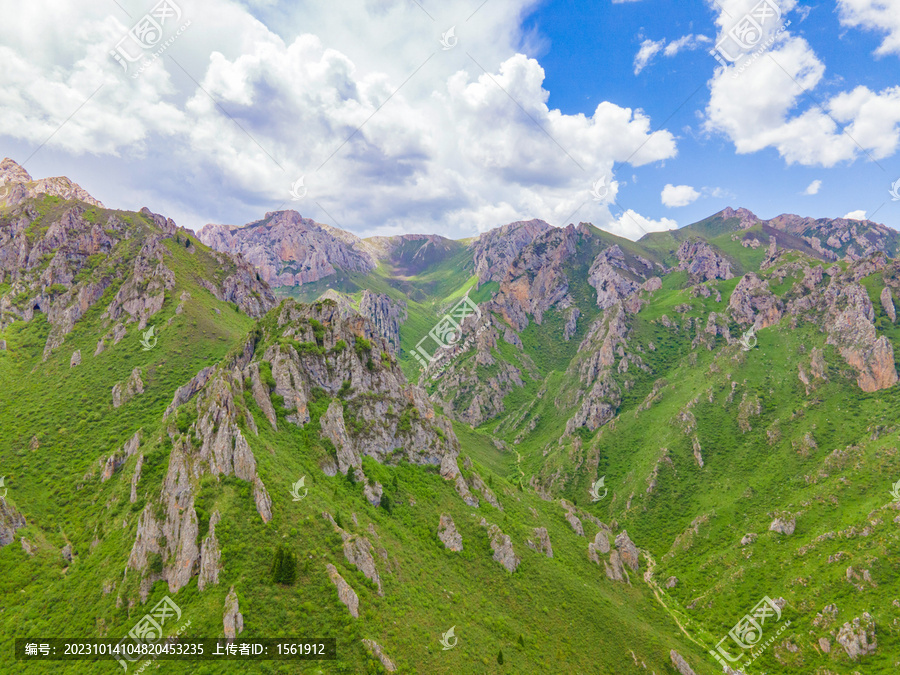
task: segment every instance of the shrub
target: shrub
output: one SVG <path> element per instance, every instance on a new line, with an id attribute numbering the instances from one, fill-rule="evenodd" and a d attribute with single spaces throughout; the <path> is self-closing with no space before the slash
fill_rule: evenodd
<path id="1" fill-rule="evenodd" d="M 502 649 L 498 652 L 497 661 L 499 665 L 503 665 L 504 663 L 504 659 Z"/>
<path id="2" fill-rule="evenodd" d="M 370 341 L 360 336 L 356 336 L 355 341 L 355 350 L 357 355 L 361 357 L 363 353 L 367 353 L 371 351 L 372 345 Z"/>

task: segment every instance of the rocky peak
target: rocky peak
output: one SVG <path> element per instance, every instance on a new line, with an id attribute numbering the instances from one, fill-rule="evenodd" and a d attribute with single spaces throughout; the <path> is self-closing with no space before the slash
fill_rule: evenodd
<path id="1" fill-rule="evenodd" d="M 478 285 L 491 281 L 502 281 L 509 267 L 524 247 L 530 243 L 537 237 L 553 229 L 547 222 L 537 219 L 527 221 L 517 221 L 489 231 L 480 235 L 469 247 L 472 252 L 475 265 L 475 272 L 479 277 Z"/>
<path id="2" fill-rule="evenodd" d="M 728 220 L 734 218 L 740 219 L 739 229 L 747 229 L 761 220 L 752 212 L 745 208 L 739 208 L 736 210 L 730 207 L 726 208 L 713 216 L 713 218 L 720 218 L 724 220 Z"/>
<path id="3" fill-rule="evenodd" d="M 377 262 L 363 241 L 351 233 L 304 218 L 295 210 L 268 212 L 265 218 L 239 227 L 226 225 L 206 224 L 197 235 L 203 243 L 218 251 L 242 255 L 258 272 L 262 279 L 274 286 L 292 286 L 311 283 L 336 274 L 338 269 L 350 272 L 369 272 L 375 268 Z"/>
<path id="4" fill-rule="evenodd" d="M 26 170 L 10 158 L 4 158 L 0 164 L 0 202 L 8 206 L 15 206 L 30 198 L 34 198 L 42 194 L 56 196 L 66 200 L 78 200 L 85 203 L 104 208 L 103 204 L 78 185 L 66 177 L 56 177 L 34 180 Z"/>

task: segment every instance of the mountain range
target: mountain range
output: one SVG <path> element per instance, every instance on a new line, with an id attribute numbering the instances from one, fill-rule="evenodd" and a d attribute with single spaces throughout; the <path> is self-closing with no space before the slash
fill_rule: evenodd
<path id="1" fill-rule="evenodd" d="M 894 673 L 900 665 L 900 489 L 897 300 L 900 288 L 897 232 L 876 222 L 783 215 L 764 221 L 745 209 L 726 209 L 695 224 L 629 241 L 584 222 L 557 229 L 540 220 L 513 222 L 463 241 L 428 235 L 363 238 L 283 210 L 243 226 L 208 224 L 195 233 L 150 210 L 109 210 L 68 178 L 35 179 L 9 158 L 0 168 L 0 487 L 0 672 L 110 672 L 111 662 L 25 663 L 11 659 L 15 637 L 122 637 L 164 597 L 170 597 L 197 637 L 335 637 L 336 661 L 264 662 L 258 672 L 445 673 Z M 170 661 L 172 672 L 230 673 L 229 663 Z"/>

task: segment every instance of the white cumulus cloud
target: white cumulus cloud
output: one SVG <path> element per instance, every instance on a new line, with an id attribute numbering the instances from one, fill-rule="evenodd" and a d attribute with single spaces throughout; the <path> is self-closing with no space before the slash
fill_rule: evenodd
<path id="1" fill-rule="evenodd" d="M 803 195 L 816 195 L 820 190 L 822 184 L 822 180 L 816 179 L 810 183 L 804 191 Z"/>
<path id="2" fill-rule="evenodd" d="M 699 192 L 689 185 L 682 185 L 676 186 L 668 183 L 663 189 L 661 193 L 661 200 L 664 205 L 671 208 L 682 207 L 690 204 L 697 200 L 700 196 Z"/>

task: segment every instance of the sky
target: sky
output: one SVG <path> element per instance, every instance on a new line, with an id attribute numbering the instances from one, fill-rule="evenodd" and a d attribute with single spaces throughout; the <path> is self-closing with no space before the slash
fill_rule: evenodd
<path id="1" fill-rule="evenodd" d="M 208 222 L 239 225 L 260 219 L 269 211 L 287 209 L 362 236 L 427 233 L 462 239 L 516 220 L 540 218 L 557 227 L 585 221 L 629 239 L 694 223 L 728 206 L 748 208 L 764 219 L 784 213 L 874 220 L 900 230 L 900 0 L 836 0 L 811 3 L 788 0 L 345 0 L 339 3 L 294 3 L 275 0 L 121 0 L 0 2 L 0 154 L 18 161 L 35 177 L 66 175 L 110 208 L 154 210 L 195 231 Z"/>

